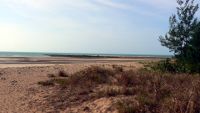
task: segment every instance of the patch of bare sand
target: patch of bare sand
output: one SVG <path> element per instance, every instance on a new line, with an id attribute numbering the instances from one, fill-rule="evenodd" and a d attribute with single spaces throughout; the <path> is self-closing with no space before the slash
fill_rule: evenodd
<path id="1" fill-rule="evenodd" d="M 39 105 L 36 103 L 40 102 L 40 103 L 44 102 L 45 98 L 49 95 L 54 93 L 53 90 L 43 88 L 37 84 L 40 81 L 44 81 L 49 79 L 47 74 L 56 74 L 61 70 L 62 70 L 68 73 L 74 73 L 81 70 L 91 66 L 91 65 L 95 65 L 107 67 L 110 67 L 114 65 L 120 65 L 125 67 L 130 68 L 136 69 L 142 67 L 142 64 L 140 64 L 136 62 L 133 62 L 129 63 L 98 63 L 78 64 L 56 65 L 35 65 L 31 66 L 30 64 L 28 65 L 16 65 L 3 66 L 0 70 L 0 113 L 32 113 L 30 112 L 41 113 L 51 111 L 51 106 L 42 106 L 43 108 Z M 100 99 L 92 102 L 86 103 L 84 103 L 77 108 L 67 108 L 62 112 L 67 113 L 70 111 L 75 113 L 78 112 L 90 112 L 90 110 L 94 112 L 115 112 L 111 110 L 110 110 L 109 105 L 110 107 L 110 101 L 106 99 Z M 88 109 L 86 105 L 90 106 L 88 107 Z M 110 111 L 105 111 L 105 110 L 109 110 Z M 59 112 L 61 111 L 56 111 Z"/>

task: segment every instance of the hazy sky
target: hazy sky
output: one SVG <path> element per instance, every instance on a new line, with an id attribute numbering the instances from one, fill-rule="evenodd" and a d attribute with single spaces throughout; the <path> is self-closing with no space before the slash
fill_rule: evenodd
<path id="1" fill-rule="evenodd" d="M 175 12 L 176 0 L 0 0 L 0 51 L 16 51 L 55 52 L 86 53 L 120 53 L 143 54 L 169 54 L 168 50 L 161 46 L 158 40 L 159 35 L 164 35 L 168 29 L 168 19 L 171 14 Z"/>

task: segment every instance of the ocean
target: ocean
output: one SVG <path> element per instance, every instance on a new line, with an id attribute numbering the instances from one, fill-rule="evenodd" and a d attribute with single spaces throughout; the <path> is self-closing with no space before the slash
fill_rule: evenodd
<path id="1" fill-rule="evenodd" d="M 43 53 L 29 52 L 0 52 L 0 57 L 49 57 Z"/>
<path id="2" fill-rule="evenodd" d="M 0 52 L 0 57 L 50 57 L 52 55 L 56 55 L 60 56 L 58 55 L 65 56 L 69 55 L 72 56 L 70 55 L 75 56 L 102 56 L 117 57 L 153 57 L 166 58 L 173 57 L 169 55 L 150 55 L 146 54 L 148 55 L 140 54 L 101 54 L 85 53 L 53 53 L 37 52 Z"/>

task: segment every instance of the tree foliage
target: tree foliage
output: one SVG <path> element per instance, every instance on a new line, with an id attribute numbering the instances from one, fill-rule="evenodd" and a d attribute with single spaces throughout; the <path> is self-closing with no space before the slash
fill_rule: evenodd
<path id="1" fill-rule="evenodd" d="M 198 22 L 197 18 L 194 17 L 196 12 L 198 9 L 198 4 L 194 5 L 194 0 L 190 1 L 192 0 L 181 1 L 183 0 L 177 0 L 178 5 L 180 5 L 177 8 L 177 15 L 173 14 L 170 18 L 169 20 L 170 26 L 169 32 L 165 35 L 165 37 L 160 36 L 160 41 L 162 45 L 168 47 L 170 50 L 171 51 L 175 53 L 175 55 L 185 54 L 184 53 L 184 49 L 188 44 L 191 38 L 192 33 L 195 28 L 196 27 Z"/>
<path id="2" fill-rule="evenodd" d="M 190 70 L 194 69 L 194 67 L 198 69 L 195 70 L 198 70 L 200 66 L 200 23 L 198 19 L 198 18 L 195 17 L 196 12 L 198 11 L 199 5 L 194 3 L 196 2 L 193 0 L 177 0 L 178 5 L 177 10 L 177 14 L 173 14 L 170 18 L 169 20 L 170 26 L 168 33 L 163 37 L 164 36 L 160 36 L 159 39 L 161 43 L 161 45 L 166 47 L 169 48 L 170 51 L 174 53 L 175 57 L 180 64 L 178 65 L 182 65 L 184 70 L 185 71 L 186 71 L 186 67 Z"/>

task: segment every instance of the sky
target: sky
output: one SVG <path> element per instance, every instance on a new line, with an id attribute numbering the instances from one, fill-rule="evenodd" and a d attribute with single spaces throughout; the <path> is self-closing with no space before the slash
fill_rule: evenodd
<path id="1" fill-rule="evenodd" d="M 0 0 L 0 51 L 36 52 L 47 52 L 82 53 L 99 53 L 122 54 L 158 54 L 160 55 L 171 54 L 167 48 L 161 46 L 158 37 L 165 34 L 168 30 L 169 25 L 168 22 L 169 17 L 175 10 L 176 4 L 176 0 Z"/>

